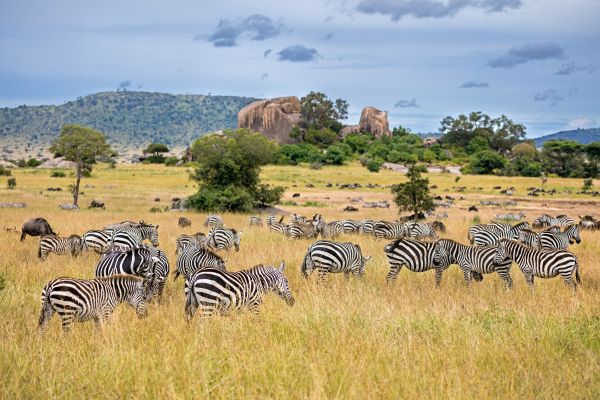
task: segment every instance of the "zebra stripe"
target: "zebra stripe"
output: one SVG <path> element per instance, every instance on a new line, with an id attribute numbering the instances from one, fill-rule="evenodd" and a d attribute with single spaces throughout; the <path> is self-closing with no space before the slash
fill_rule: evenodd
<path id="1" fill-rule="evenodd" d="M 300 270 L 307 279 L 316 268 L 318 271 L 318 282 L 323 283 L 326 279 L 328 273 L 344 273 L 347 279 L 350 273 L 356 276 L 362 277 L 365 272 L 365 265 L 372 257 L 363 257 L 360 246 L 349 242 L 343 243 L 324 240 L 319 240 L 309 247 L 305 256 Z"/>
<path id="2" fill-rule="evenodd" d="M 143 241 L 147 239 L 151 242 L 154 247 L 159 247 L 158 234 L 158 226 L 148 225 L 141 225 L 138 227 L 126 228 L 114 231 L 111 236 L 109 247 L 133 248 L 143 244 Z"/>
<path id="3" fill-rule="evenodd" d="M 242 232 L 238 232 L 234 229 L 230 228 L 216 227 L 211 230 L 208 234 L 205 241 L 206 245 L 213 249 L 218 251 L 223 250 L 229 251 L 233 246 L 238 253 L 240 245 Z"/>
<path id="4" fill-rule="evenodd" d="M 436 246 L 436 242 L 420 242 L 415 240 L 405 239 L 399 239 L 389 243 L 384 247 L 384 251 L 390 265 L 390 269 L 386 279 L 387 284 L 394 282 L 403 266 L 414 272 L 422 272 L 435 269 L 435 282 L 436 286 L 440 286 L 443 271 L 449 267 L 449 264 L 436 264 L 434 258 Z"/>
<path id="5" fill-rule="evenodd" d="M 403 231 L 405 236 L 409 238 L 418 240 L 423 239 L 437 240 L 437 235 L 433 226 L 425 223 L 413 222 L 408 222 L 403 225 Z"/>
<path id="6" fill-rule="evenodd" d="M 105 323 L 119 303 L 126 302 L 135 309 L 139 318 L 144 318 L 147 314 L 146 302 L 150 292 L 146 281 L 134 276 L 114 275 L 110 277 L 89 280 L 69 278 L 60 278 L 49 281 L 43 289 L 41 297 L 42 303 L 38 327 L 41 333 L 45 332 L 48 322 L 56 311 L 61 319 L 63 332 L 68 332 L 74 320 L 81 322 L 93 319 L 98 327 Z"/>
<path id="7" fill-rule="evenodd" d="M 59 255 L 66 255 L 77 256 L 81 254 L 83 247 L 83 243 L 81 237 L 77 235 L 72 235 L 68 238 L 49 235 L 51 236 L 43 236 L 40 242 L 38 252 L 38 257 L 42 262 L 46 259 L 49 253 L 53 253 Z"/>
<path id="8" fill-rule="evenodd" d="M 92 249 L 97 253 L 102 254 L 108 249 L 113 232 L 113 229 L 106 229 L 104 230 L 91 230 L 85 233 L 82 237 L 83 243 L 83 247 L 85 251 Z"/>
<path id="9" fill-rule="evenodd" d="M 378 238 L 391 239 L 397 239 L 402 238 L 406 235 L 406 231 L 404 223 L 384 221 L 374 221 L 372 229 L 372 235 Z"/>
<path id="10" fill-rule="evenodd" d="M 569 252 L 563 250 L 549 251 L 541 251 L 530 248 L 514 240 L 506 239 L 501 239 L 497 248 L 495 258 L 495 263 L 508 258 L 518 264 L 529 286 L 533 288 L 534 282 L 534 277 L 545 278 L 552 278 L 561 275 L 567 285 L 575 291 L 577 285 L 580 281 L 578 263 L 576 256 Z M 576 283 L 572 277 L 573 273 L 575 273 Z"/>
<path id="11" fill-rule="evenodd" d="M 176 240 L 176 254 L 179 254 L 180 251 L 187 246 L 193 243 L 195 243 L 202 246 L 206 245 L 206 240 L 207 238 L 205 234 L 201 232 L 198 232 L 192 235 L 183 234 L 179 236 Z"/>
<path id="12" fill-rule="evenodd" d="M 278 222 L 275 222 L 273 216 L 270 216 L 267 220 L 267 224 L 269 227 L 269 231 L 270 231 L 286 235 L 286 234 L 288 230 L 288 225 L 283 223 L 282 222 L 284 217 L 282 216 Z M 270 218 L 273 217 L 273 219 Z"/>
<path id="13" fill-rule="evenodd" d="M 505 259 L 495 263 L 496 247 L 484 246 L 467 246 L 450 239 L 442 239 L 438 241 L 435 249 L 434 262 L 441 265 L 458 264 L 463 273 L 467 287 L 471 287 L 472 278 L 473 271 L 482 274 L 487 274 L 497 272 L 499 276 L 504 282 L 506 288 L 511 290 L 513 281 L 510 275 L 511 260 Z"/>
<path id="14" fill-rule="evenodd" d="M 371 220 L 363 220 L 361 221 L 360 222 L 360 226 L 359 233 L 363 234 L 364 235 L 373 235 L 373 229 L 376 222 L 377 221 Z"/>
<path id="15" fill-rule="evenodd" d="M 316 229 L 313 225 L 309 223 L 297 222 L 292 222 L 286 226 L 285 235 L 290 238 L 295 239 L 310 239 L 315 238 L 319 235 Z"/>
<path id="16" fill-rule="evenodd" d="M 521 230 L 530 227 L 526 221 L 513 226 L 507 225 L 508 224 L 493 223 L 488 225 L 484 229 L 479 231 L 473 235 L 471 244 L 474 244 L 480 246 L 495 246 L 501 238 L 517 239 Z"/>
<path id="17" fill-rule="evenodd" d="M 562 227 L 569 226 L 567 225 L 575 224 L 575 221 L 571 218 L 565 215 L 560 215 L 556 217 L 553 217 L 547 214 L 543 214 L 533 222 L 533 228 L 540 228 L 548 226 L 556 225 Z"/>
<path id="18" fill-rule="evenodd" d="M 174 273 L 174 280 L 178 278 L 179 275 L 183 275 L 185 282 L 185 293 L 187 293 L 189 282 L 189 277 L 199 270 L 209 268 L 225 270 L 225 261 L 211 250 L 197 244 L 192 244 L 182 249 L 184 250 L 178 255 L 176 266 L 176 270 Z"/>
<path id="19" fill-rule="evenodd" d="M 222 227 L 224 226 L 224 222 L 222 217 L 218 215 L 208 215 L 205 220 L 204 222 L 204 226 L 207 227 Z"/>
<path id="20" fill-rule="evenodd" d="M 263 226 L 262 218 L 259 216 L 250 216 L 249 219 L 249 225 L 252 226 Z"/>
<path id="21" fill-rule="evenodd" d="M 579 225 L 573 224 L 566 227 L 563 232 L 543 232 L 539 233 L 539 250 L 567 250 L 569 245 L 569 244 L 580 243 L 581 241 L 579 229 Z"/>
<path id="22" fill-rule="evenodd" d="M 313 220 L 313 225 L 315 228 L 317 233 L 321 235 L 322 238 L 330 238 L 334 239 L 338 237 L 342 231 L 342 227 L 341 223 L 337 221 L 333 221 L 327 224 L 320 214 L 317 214 Z"/>
<path id="23" fill-rule="evenodd" d="M 340 220 L 342 221 L 337 221 L 341 224 L 343 233 L 359 233 L 360 231 L 361 221 L 349 220 Z"/>
<path id="24" fill-rule="evenodd" d="M 199 306 L 203 317 L 209 317 L 216 311 L 224 314 L 231 310 L 239 310 L 247 307 L 253 314 L 258 314 L 263 295 L 269 291 L 275 291 L 288 305 L 292 306 L 295 300 L 289 288 L 288 280 L 283 273 L 285 266 L 283 261 L 278 269 L 270 266 L 259 265 L 249 269 L 236 272 L 228 272 L 215 269 L 205 269 L 197 272 L 190 278 L 190 289 L 186 295 L 185 313 L 189 322 Z"/>

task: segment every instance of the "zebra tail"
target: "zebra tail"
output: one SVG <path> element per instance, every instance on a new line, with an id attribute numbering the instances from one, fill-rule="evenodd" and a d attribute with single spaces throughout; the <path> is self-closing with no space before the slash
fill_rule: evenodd
<path id="1" fill-rule="evenodd" d="M 301 271 L 303 275 L 306 279 L 309 277 L 308 269 L 309 265 L 311 268 L 311 272 L 314 268 L 314 264 L 309 253 L 308 252 L 304 258 L 301 268 Z"/>
<path id="2" fill-rule="evenodd" d="M 187 321 L 190 322 L 193 316 L 194 312 L 198 307 L 198 303 L 195 294 L 194 295 L 193 285 L 191 285 L 188 289 L 186 296 L 185 311 Z"/>
<path id="3" fill-rule="evenodd" d="M 40 245 L 38 247 L 38 257 L 40 260 L 42 256 L 41 249 L 41 242 L 40 240 Z"/>
<path id="4" fill-rule="evenodd" d="M 399 244 L 402 239 L 397 239 L 393 241 L 390 247 L 390 248 L 386 251 L 391 253 L 392 252 L 397 248 Z"/>
<path id="5" fill-rule="evenodd" d="M 581 283 L 580 275 L 579 274 L 579 264 L 577 263 L 575 267 L 575 275 L 576 281 L 577 283 Z"/>
<path id="6" fill-rule="evenodd" d="M 176 268 L 173 275 L 173 279 L 174 281 L 179 277 L 180 273 Z"/>

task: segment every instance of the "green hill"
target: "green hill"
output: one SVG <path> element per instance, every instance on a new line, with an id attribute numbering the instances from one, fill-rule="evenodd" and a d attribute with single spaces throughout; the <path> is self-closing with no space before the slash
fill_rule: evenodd
<path id="1" fill-rule="evenodd" d="M 256 99 L 232 96 L 176 95 L 161 93 L 126 91 L 94 93 L 62 105 L 22 106 L 14 108 L 0 108 L 0 142 L 6 155 L 10 155 L 21 147 L 30 155 L 47 151 L 48 146 L 64 124 L 79 124 L 95 128 L 105 133 L 112 144 L 118 148 L 133 148 L 138 149 L 151 142 L 162 142 L 174 147 L 183 147 L 199 136 L 212 131 L 237 127 L 237 111 Z"/>
<path id="2" fill-rule="evenodd" d="M 589 129 L 579 129 L 567 131 L 563 131 L 548 135 L 536 138 L 535 143 L 536 147 L 542 147 L 544 142 L 551 140 L 570 140 L 578 142 L 582 144 L 588 144 L 592 142 L 600 141 L 600 128 L 593 128 Z"/>

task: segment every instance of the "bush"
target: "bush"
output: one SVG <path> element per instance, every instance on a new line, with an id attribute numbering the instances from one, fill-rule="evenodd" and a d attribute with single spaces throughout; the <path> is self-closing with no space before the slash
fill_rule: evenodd
<path id="1" fill-rule="evenodd" d="M 50 177 L 64 177 L 66 176 L 64 172 L 60 170 L 55 170 L 51 172 Z"/>
<path id="2" fill-rule="evenodd" d="M 541 164 L 538 162 L 531 162 L 521 169 L 520 173 L 522 176 L 529 177 L 537 177 L 541 176 Z"/>
<path id="3" fill-rule="evenodd" d="M 493 151 L 488 150 L 484 150 L 475 154 L 471 157 L 470 164 L 470 168 L 472 173 L 477 174 L 489 174 L 495 171 L 500 170 L 504 168 L 506 164 L 506 159 L 499 154 Z"/>
<path id="4" fill-rule="evenodd" d="M 321 152 L 316 146 L 309 144 L 304 143 L 300 144 L 285 145 L 281 146 L 281 154 L 282 154 L 286 164 L 295 165 L 300 162 L 314 163 L 315 162 L 320 162 L 324 159 Z"/>
<path id="5" fill-rule="evenodd" d="M 304 141 L 308 143 L 322 147 L 326 147 L 338 141 L 339 139 L 336 133 L 329 128 L 319 129 L 309 128 L 304 136 Z"/>
<path id="6" fill-rule="evenodd" d="M 233 211 L 250 212 L 254 207 L 254 199 L 250 192 L 245 187 L 230 185 L 224 188 L 210 187 L 203 186 L 196 194 L 191 195 L 188 199 L 189 205 L 193 208 L 205 211 L 213 211 L 228 212 Z"/>
<path id="7" fill-rule="evenodd" d="M 143 163 L 146 164 L 161 164 L 165 163 L 165 157 L 161 155 L 154 154 L 150 156 L 149 156 L 143 160 Z"/>
<path id="8" fill-rule="evenodd" d="M 0 166 L 0 176 L 10 176 L 12 175 L 12 171 L 9 169 L 2 166 Z"/>
<path id="9" fill-rule="evenodd" d="M 585 190 L 589 190 L 592 188 L 593 184 L 593 179 L 591 178 L 587 178 L 582 182 L 584 182 L 583 185 L 582 189 Z"/>
<path id="10" fill-rule="evenodd" d="M 310 165 L 309 168 L 314 170 L 318 170 L 322 169 L 323 165 L 321 162 L 315 162 Z"/>
<path id="11" fill-rule="evenodd" d="M 13 189 L 17 186 L 16 178 L 12 177 L 7 180 L 7 188 L 12 190 Z"/>
<path id="12" fill-rule="evenodd" d="M 479 224 L 481 223 L 481 219 L 479 215 L 475 215 L 471 220 L 471 224 L 476 225 L 474 224 Z"/>
<path id="13" fill-rule="evenodd" d="M 31 158 L 26 162 L 26 166 L 32 168 L 34 168 L 40 165 L 41 165 L 41 161 L 40 161 L 35 158 Z"/>
<path id="14" fill-rule="evenodd" d="M 179 159 L 177 157 L 173 156 L 169 157 L 167 157 L 164 162 L 166 166 L 175 166 L 179 161 Z"/>
<path id="15" fill-rule="evenodd" d="M 346 148 L 340 145 L 333 145 L 328 148 L 326 153 L 324 157 L 324 161 L 329 164 L 338 165 L 342 165 L 347 160 L 348 156 Z"/>
<path id="16" fill-rule="evenodd" d="M 369 171 L 372 172 L 379 172 L 380 169 L 383 164 L 383 160 L 379 158 L 375 158 L 368 161 L 366 166 Z"/>

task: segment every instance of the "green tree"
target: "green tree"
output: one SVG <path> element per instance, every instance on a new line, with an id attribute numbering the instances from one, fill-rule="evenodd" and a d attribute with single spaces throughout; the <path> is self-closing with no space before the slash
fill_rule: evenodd
<path id="1" fill-rule="evenodd" d="M 91 171 L 93 165 L 97 159 L 103 156 L 109 156 L 113 154 L 104 134 L 91 128 L 74 125 L 65 125 L 61 130 L 59 136 L 55 138 L 51 145 L 50 150 L 56 157 L 61 156 L 68 160 L 76 163 L 76 182 L 73 191 L 73 204 L 78 206 L 78 201 L 80 181 L 86 170 Z"/>
<path id="2" fill-rule="evenodd" d="M 330 100 L 323 92 L 312 92 L 301 98 L 301 115 L 306 128 L 312 127 L 317 129 L 330 128 L 336 131 L 341 130 L 341 124 L 338 122 L 347 118 L 348 110 L 348 105 L 347 101 L 342 99 Z"/>
<path id="3" fill-rule="evenodd" d="M 552 140 L 544 143 L 541 156 L 542 156 L 543 168 L 547 173 L 555 173 L 562 177 L 577 176 L 583 164 L 583 150 L 582 145 L 577 142 L 568 140 Z"/>
<path id="4" fill-rule="evenodd" d="M 312 144 L 318 146 L 322 148 L 328 147 L 339 140 L 338 134 L 329 128 L 318 129 L 312 128 L 308 128 L 304 136 L 304 142 Z"/>
<path id="5" fill-rule="evenodd" d="M 152 163 L 156 163 L 160 164 L 165 162 L 165 158 L 162 154 L 169 152 L 169 149 L 167 145 L 160 143 L 151 143 L 143 152 L 146 154 L 151 154 L 151 156 L 147 158 L 148 162 Z"/>
<path id="6" fill-rule="evenodd" d="M 434 208 L 433 200 L 429 192 L 429 179 L 421 177 L 420 168 L 415 164 L 410 164 L 406 175 L 409 181 L 404 183 L 393 185 L 391 191 L 395 198 L 394 200 L 398 207 L 400 213 L 407 212 L 417 213 L 422 212 L 431 212 Z"/>
<path id="7" fill-rule="evenodd" d="M 500 170 L 505 167 L 506 163 L 506 159 L 497 153 L 493 151 L 489 150 L 485 150 L 475 154 L 471 157 L 470 164 L 470 169 L 472 173 L 477 174 L 488 174 L 492 173 L 496 170 Z"/>
<path id="8" fill-rule="evenodd" d="M 226 131 L 221 135 L 210 135 L 204 136 L 193 143 L 191 150 L 198 164 L 194 177 L 199 181 L 199 191 L 188 199 L 192 207 L 205 211 L 250 211 L 253 207 L 276 203 L 284 192 L 280 187 L 272 188 L 260 184 L 259 174 L 261 166 L 274 161 L 278 154 L 277 145 L 259 133 L 252 132 L 246 129 L 238 129 L 231 131 Z"/>

